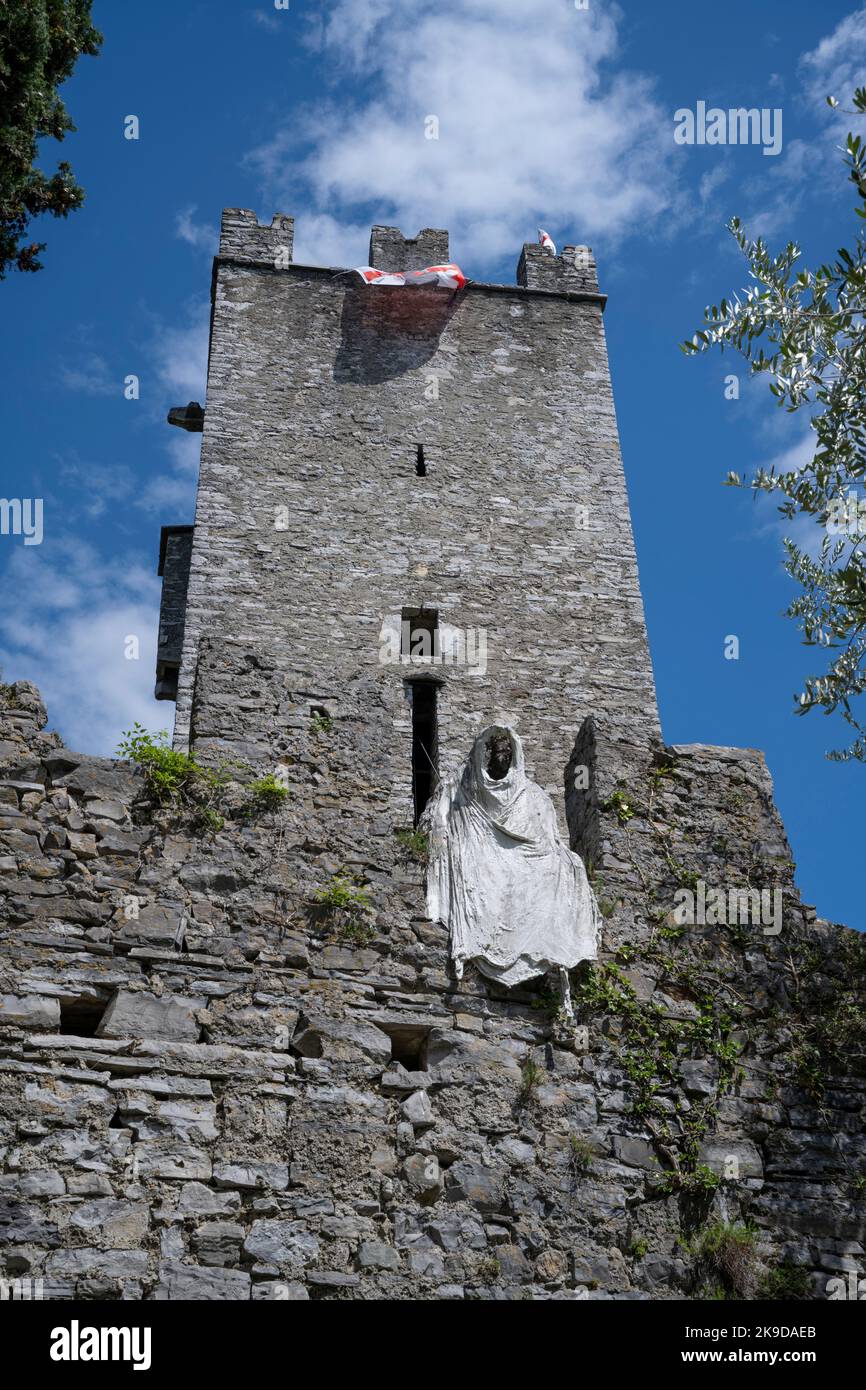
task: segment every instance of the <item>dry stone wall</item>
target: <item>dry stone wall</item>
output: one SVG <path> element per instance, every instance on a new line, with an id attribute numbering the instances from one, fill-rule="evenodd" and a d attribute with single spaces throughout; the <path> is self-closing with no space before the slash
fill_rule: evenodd
<path id="1" fill-rule="evenodd" d="M 753 1220 L 758 1231 L 753 1280 L 823 1298 L 830 1277 L 864 1265 L 864 954 L 860 935 L 819 921 L 795 893 L 790 855 L 762 757 L 753 751 L 628 743 L 617 720 L 574 722 L 571 763 L 560 768 L 562 813 L 591 871 L 605 916 L 602 961 L 573 973 L 578 1032 L 566 1026 L 545 980 L 524 991 L 499 991 L 470 969 L 458 985 L 449 968 L 444 930 L 424 917 L 423 873 L 392 790 L 399 753 L 388 733 L 396 695 L 387 673 L 358 666 L 336 690 L 303 669 L 230 641 L 202 651 L 209 674 L 195 718 L 201 757 L 233 762 L 217 830 L 154 802 L 138 767 L 74 753 L 48 732 L 39 693 L 24 681 L 3 689 L 0 710 L 0 1237 L 3 1277 L 43 1279 L 45 1296 L 60 1299 L 633 1299 L 698 1297 L 713 1281 L 696 1254 L 708 1223 Z M 753 924 L 681 926 L 670 915 L 676 892 L 699 882 L 780 890 L 785 911 L 777 936 Z M 280 764 L 290 794 L 276 810 L 250 811 L 249 779 Z M 349 916 L 317 898 L 337 874 L 354 875 L 371 911 Z M 226 739 L 228 691 L 246 709 L 239 737 Z M 311 703 L 328 707 L 330 722 L 311 718 Z"/>

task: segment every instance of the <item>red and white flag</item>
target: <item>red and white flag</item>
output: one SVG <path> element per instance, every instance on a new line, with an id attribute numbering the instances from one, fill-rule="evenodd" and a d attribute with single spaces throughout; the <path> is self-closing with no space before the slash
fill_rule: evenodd
<path id="1" fill-rule="evenodd" d="M 398 273 L 392 274 L 368 266 L 356 268 L 355 273 L 359 274 L 364 281 L 369 284 L 402 285 L 406 282 L 404 275 Z"/>
<path id="2" fill-rule="evenodd" d="M 457 289 L 464 287 L 466 283 L 466 279 L 459 266 L 453 263 L 449 263 L 444 265 L 432 266 L 406 274 L 406 283 L 416 285 L 435 283 L 442 287 Z"/>
<path id="3" fill-rule="evenodd" d="M 432 284 L 451 289 L 459 289 L 465 287 L 466 279 L 458 265 L 451 263 L 443 265 L 433 266 L 412 272 L 402 273 L 397 272 L 391 273 L 366 266 L 357 268 L 355 272 L 369 285 L 401 286 L 417 286 L 427 284 Z"/>
<path id="4" fill-rule="evenodd" d="M 549 234 L 543 228 L 538 228 L 539 238 L 539 242 L 543 248 L 550 251 L 555 257 L 556 253 L 556 246 Z"/>

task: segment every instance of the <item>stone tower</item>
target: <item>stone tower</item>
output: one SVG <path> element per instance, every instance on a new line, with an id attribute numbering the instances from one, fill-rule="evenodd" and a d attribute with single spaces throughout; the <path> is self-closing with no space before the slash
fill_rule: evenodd
<path id="1" fill-rule="evenodd" d="M 287 679 L 313 672 L 323 708 L 330 708 L 353 672 L 377 673 L 389 697 L 388 735 L 396 750 L 395 814 L 423 800 L 431 768 L 462 758 L 486 715 L 506 718 L 523 734 L 531 775 L 562 797 L 563 770 L 584 715 L 603 711 L 622 740 L 643 745 L 658 735 L 658 718 L 615 418 L 595 262 L 587 247 L 566 247 L 559 257 L 531 243 L 524 247 L 513 286 L 471 282 L 464 289 L 369 287 L 353 274 L 292 261 L 293 219 L 280 215 L 264 228 L 248 210 L 227 209 L 215 264 L 207 403 L 191 563 L 188 536 L 172 527 L 163 536 L 165 590 L 161 631 L 177 649 L 183 630 L 175 737 L 180 746 L 208 737 L 199 712 L 213 701 L 232 715 L 217 736 L 268 756 L 254 712 L 233 699 L 232 643 L 271 657 Z M 449 261 L 448 232 L 428 228 L 409 241 L 393 227 L 372 230 L 368 262 L 381 270 L 410 270 Z M 431 658 L 414 637 L 429 630 Z M 189 565 L 184 622 L 178 620 Z"/>
<path id="2" fill-rule="evenodd" d="M 171 423 L 204 433 L 195 525 L 163 528 L 157 696 L 177 700 L 176 742 L 197 755 L 158 783 L 151 762 L 101 759 L 63 747 L 32 684 L 0 685 L 0 1275 L 52 1299 L 237 1300 L 826 1298 L 864 1277 L 865 938 L 823 921 L 800 899 L 767 768 L 757 751 L 661 743 L 592 258 L 586 248 L 523 248 L 516 285 L 468 284 L 465 289 L 365 287 L 352 273 L 292 263 L 292 220 L 227 211 L 216 265 L 207 404 L 174 408 Z M 565 1022 L 543 976 L 508 990 L 470 966 L 457 978 L 443 925 L 427 918 L 424 836 L 412 831 L 437 770 L 452 770 L 491 717 L 517 726 L 534 779 L 548 788 L 591 879 L 603 919 L 599 958 L 570 972 L 578 1026 Z M 396 272 L 448 261 L 447 234 L 373 228 L 371 265 Z"/>

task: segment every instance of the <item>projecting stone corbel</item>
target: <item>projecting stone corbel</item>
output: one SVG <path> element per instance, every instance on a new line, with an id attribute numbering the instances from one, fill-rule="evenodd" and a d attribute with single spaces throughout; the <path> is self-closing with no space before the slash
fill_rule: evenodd
<path id="1" fill-rule="evenodd" d="M 168 423 L 191 432 L 202 432 L 204 419 L 204 409 L 197 401 L 191 401 L 185 406 L 174 407 L 169 410 L 167 418 Z"/>

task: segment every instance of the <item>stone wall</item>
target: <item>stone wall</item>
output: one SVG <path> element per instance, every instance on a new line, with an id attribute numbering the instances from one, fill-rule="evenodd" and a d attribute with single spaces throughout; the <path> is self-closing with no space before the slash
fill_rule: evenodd
<path id="1" fill-rule="evenodd" d="M 0 1259 L 6 1277 L 42 1278 L 46 1297 L 153 1299 L 588 1299 L 694 1297 L 707 1289 L 694 1252 L 707 1223 L 751 1218 L 759 1231 L 755 1280 L 797 1267 L 817 1297 L 835 1272 L 864 1267 L 864 954 L 860 935 L 821 922 L 801 903 L 763 759 L 752 751 L 628 743 L 616 718 L 584 721 L 559 777 L 574 842 L 586 857 L 605 915 L 603 961 L 573 973 L 579 1032 L 566 1028 L 545 982 L 506 994 L 470 970 L 459 985 L 451 975 L 443 929 L 425 919 L 423 876 L 392 789 L 400 753 L 389 732 L 397 694 L 387 672 L 358 665 L 335 691 L 303 669 L 239 643 L 215 643 L 207 660 L 216 671 L 196 712 L 197 747 L 204 761 L 233 760 L 216 829 L 185 808 L 155 806 L 138 768 L 74 753 L 44 731 L 45 713 L 35 688 L 23 682 L 0 691 Z M 783 929 L 677 925 L 671 915 L 675 892 L 696 881 L 781 890 Z M 371 904 L 356 920 L 316 899 L 338 873 L 353 876 Z M 276 811 L 254 808 L 249 781 L 278 764 L 290 794 Z M 225 698 L 245 709 L 241 736 L 226 738 Z M 311 718 L 310 704 L 327 707 L 331 721 Z"/>

